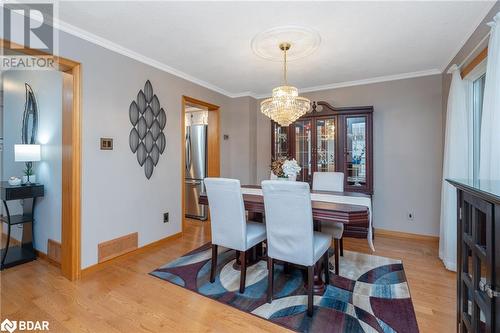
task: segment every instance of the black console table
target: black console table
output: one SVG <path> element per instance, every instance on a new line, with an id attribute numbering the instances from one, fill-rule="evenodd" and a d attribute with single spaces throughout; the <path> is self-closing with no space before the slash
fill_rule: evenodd
<path id="1" fill-rule="evenodd" d="M 21 264 L 36 259 L 36 255 L 33 243 L 34 241 L 34 230 L 33 226 L 34 220 L 34 212 L 36 197 L 44 197 L 44 186 L 40 184 L 34 184 L 13 186 L 8 184 L 8 182 L 1 182 L 0 191 L 1 198 L 5 211 L 5 215 L 0 217 L 1 222 L 6 223 L 8 227 L 7 236 L 6 247 L 1 250 L 1 261 L 0 270 Z M 11 246 L 11 226 L 23 224 L 23 229 L 22 240 L 19 245 Z M 23 213 L 18 215 L 10 215 L 9 208 L 7 202 L 13 200 L 23 200 Z"/>
<path id="2" fill-rule="evenodd" d="M 447 180 L 457 188 L 458 217 L 457 230 L 457 332 L 500 332 L 500 181 L 473 180 Z"/>

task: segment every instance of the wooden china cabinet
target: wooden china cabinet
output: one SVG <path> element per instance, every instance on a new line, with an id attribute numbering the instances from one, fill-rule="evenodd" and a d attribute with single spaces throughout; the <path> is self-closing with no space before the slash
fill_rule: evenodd
<path id="1" fill-rule="evenodd" d="M 272 160 L 280 158 L 295 158 L 302 169 L 297 179 L 312 184 L 312 178 L 315 171 L 335 171 L 344 173 L 344 192 L 359 192 L 373 195 L 373 106 L 336 108 L 324 101 L 313 102 L 312 110 L 286 128 L 272 121 Z M 345 236 L 354 237 L 367 237 L 367 226 L 351 226 L 346 228 Z"/>
<path id="2" fill-rule="evenodd" d="M 476 332 L 500 332 L 500 181 L 483 179 L 447 179 L 448 182 L 457 188 L 457 328 L 457 332 L 463 333 Z"/>

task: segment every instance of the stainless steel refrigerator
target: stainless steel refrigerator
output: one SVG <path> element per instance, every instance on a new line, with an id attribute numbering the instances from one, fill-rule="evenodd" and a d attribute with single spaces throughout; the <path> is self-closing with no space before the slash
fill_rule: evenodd
<path id="1" fill-rule="evenodd" d="M 198 203 L 199 194 L 205 191 L 203 180 L 207 175 L 207 125 L 192 125 L 186 127 L 185 150 L 185 205 L 185 216 L 201 220 L 207 220 L 207 207 Z"/>

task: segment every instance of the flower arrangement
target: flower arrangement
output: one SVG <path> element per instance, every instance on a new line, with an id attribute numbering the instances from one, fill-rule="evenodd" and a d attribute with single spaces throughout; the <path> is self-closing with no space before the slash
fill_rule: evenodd
<path id="1" fill-rule="evenodd" d="M 280 177 L 280 178 L 285 177 L 282 167 L 285 160 L 286 159 L 281 158 L 280 159 L 274 160 L 272 161 L 271 166 L 271 170 L 275 176 Z"/>
<path id="2" fill-rule="evenodd" d="M 271 165 L 271 169 L 274 174 L 280 178 L 290 178 L 294 179 L 298 175 L 301 170 L 301 168 L 295 159 L 290 160 L 285 158 L 279 158 L 281 159 L 274 160 Z"/>

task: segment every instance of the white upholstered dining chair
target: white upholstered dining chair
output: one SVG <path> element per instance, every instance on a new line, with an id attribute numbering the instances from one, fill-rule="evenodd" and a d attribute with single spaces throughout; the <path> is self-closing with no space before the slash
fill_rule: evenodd
<path id="1" fill-rule="evenodd" d="M 261 223 L 247 221 L 243 198 L 241 190 L 240 181 L 235 179 L 213 178 L 205 178 L 204 181 L 208 199 L 211 219 L 212 255 L 210 281 L 212 284 L 215 280 L 215 275 L 217 267 L 217 252 L 218 246 L 221 246 L 236 250 L 237 256 L 239 255 L 241 268 L 240 285 L 239 292 L 243 294 L 245 290 L 246 270 L 246 251 L 265 240 L 266 238 L 266 231 L 265 226 Z"/>
<path id="2" fill-rule="evenodd" d="M 312 189 L 318 191 L 329 191 L 344 192 L 344 173 L 338 172 L 315 172 L 313 176 L 313 184 Z M 343 256 L 343 235 L 344 227 L 343 223 L 322 223 L 320 230 L 323 232 L 331 234 L 334 240 L 334 250 L 335 270 L 335 274 L 339 275 L 339 256 Z"/>
<path id="3" fill-rule="evenodd" d="M 314 264 L 322 257 L 324 261 L 325 273 L 325 282 L 329 285 L 328 252 L 331 242 L 331 235 L 313 231 L 312 206 L 309 186 L 308 183 L 266 180 L 262 182 L 262 188 L 264 199 L 266 219 L 268 266 L 269 271 L 267 300 L 270 304 L 273 298 L 274 260 L 278 260 L 307 267 L 307 277 L 308 301 L 307 314 L 312 317 L 313 311 Z"/>

